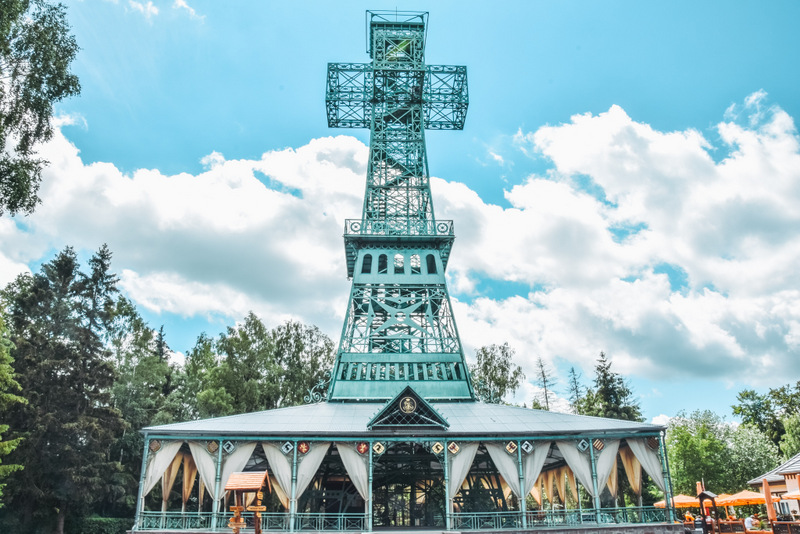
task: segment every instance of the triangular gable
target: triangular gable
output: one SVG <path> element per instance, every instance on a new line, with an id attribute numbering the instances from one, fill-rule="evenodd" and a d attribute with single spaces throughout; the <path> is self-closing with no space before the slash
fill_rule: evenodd
<path id="1" fill-rule="evenodd" d="M 444 429 L 449 428 L 449 423 L 436 410 L 414 391 L 411 386 L 406 386 L 400 393 L 386 404 L 370 421 L 367 425 L 368 429 L 395 427 L 434 427 Z"/>

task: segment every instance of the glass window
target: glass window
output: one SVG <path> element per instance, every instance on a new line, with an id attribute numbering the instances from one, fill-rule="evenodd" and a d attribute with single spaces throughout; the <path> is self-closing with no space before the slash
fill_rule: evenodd
<path id="1" fill-rule="evenodd" d="M 428 254 L 426 260 L 427 264 L 427 268 L 428 274 L 436 274 L 437 272 L 436 262 L 435 258 L 433 254 Z"/>
<path id="2" fill-rule="evenodd" d="M 402 254 L 395 254 L 394 259 L 394 274 L 404 274 L 404 258 Z"/>
<path id="3" fill-rule="evenodd" d="M 411 274 L 421 274 L 421 262 L 419 254 L 412 254 L 410 260 Z"/>
<path id="4" fill-rule="evenodd" d="M 361 273 L 363 274 L 367 274 L 371 273 L 372 267 L 372 254 L 365 254 L 363 258 L 362 264 L 362 268 Z"/>
<path id="5" fill-rule="evenodd" d="M 388 265 L 388 259 L 386 254 L 382 254 L 379 256 L 378 265 L 378 274 L 385 274 L 387 273 Z"/>

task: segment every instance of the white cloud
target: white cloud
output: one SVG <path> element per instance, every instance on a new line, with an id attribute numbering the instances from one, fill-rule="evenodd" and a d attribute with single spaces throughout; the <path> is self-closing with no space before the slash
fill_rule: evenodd
<path id="1" fill-rule="evenodd" d="M 191 18 L 202 20 L 206 17 L 205 16 L 201 16 L 197 14 L 196 10 L 187 4 L 186 0 L 175 0 L 173 4 L 173 9 L 182 9 L 186 11 Z"/>
<path id="2" fill-rule="evenodd" d="M 151 0 L 146 3 L 139 2 L 134 0 L 129 0 L 129 5 L 133 10 L 143 14 L 147 21 L 151 21 L 153 17 L 159 14 L 159 9 L 155 6 Z"/>
<path id="3" fill-rule="evenodd" d="M 699 375 L 729 381 L 746 376 L 752 385 L 800 379 L 798 366 L 786 366 L 800 351 L 800 231 L 800 145 L 793 120 L 760 96 L 743 107 L 763 115 L 751 125 L 750 116 L 717 125 L 727 156 L 717 163 L 708 155 L 713 146 L 697 131 L 662 132 L 634 120 L 616 105 L 601 115 L 575 115 L 569 123 L 516 134 L 514 143 L 551 160 L 553 168 L 507 190 L 508 208 L 486 203 L 464 183 L 431 180 L 438 217 L 455 220 L 458 238 L 447 270 L 457 321 L 468 355 L 481 345 L 509 341 L 529 378 L 539 355 L 553 368 L 574 365 L 587 375 L 602 349 L 610 356 L 618 373 L 661 381 Z M 203 173 L 169 175 L 142 169 L 127 175 L 109 163 L 84 164 L 74 146 L 59 133 L 41 152 L 50 162 L 42 189 L 43 204 L 30 218 L 0 219 L 0 278 L 6 282 L 67 244 L 90 251 L 106 241 L 114 253 L 114 268 L 122 274 L 122 286 L 138 304 L 163 313 L 240 319 L 250 309 L 274 323 L 291 316 L 315 324 L 334 337 L 339 333 L 348 288 L 340 239 L 343 221 L 360 215 L 368 148 L 350 136 L 316 139 L 299 148 L 267 152 L 259 160 L 227 160 L 216 151 L 203 158 Z M 516 283 L 516 296 L 504 297 L 480 292 L 493 282 Z M 520 395 L 533 394 L 530 383 Z"/>

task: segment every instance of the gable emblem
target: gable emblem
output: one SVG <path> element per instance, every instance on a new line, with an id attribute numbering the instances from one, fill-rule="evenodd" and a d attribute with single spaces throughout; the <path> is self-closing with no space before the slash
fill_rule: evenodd
<path id="1" fill-rule="evenodd" d="M 410 414 L 415 412 L 417 408 L 417 404 L 414 398 L 407 396 L 402 399 L 399 406 L 401 411 L 406 414 Z"/>

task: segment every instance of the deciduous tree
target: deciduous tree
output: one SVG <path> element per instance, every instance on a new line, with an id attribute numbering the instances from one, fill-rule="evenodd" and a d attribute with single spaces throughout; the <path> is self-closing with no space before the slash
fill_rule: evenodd
<path id="1" fill-rule="evenodd" d="M 520 386 L 525 378 L 524 374 L 520 366 L 514 364 L 513 359 L 515 351 L 505 342 L 503 345 L 492 345 L 479 348 L 476 354 L 476 363 L 470 366 L 470 370 L 476 395 L 485 402 L 502 402 L 503 398 L 514 393 Z"/>
<path id="2" fill-rule="evenodd" d="M 38 144 L 51 138 L 53 134 L 52 116 L 54 103 L 80 92 L 78 77 L 69 71 L 79 47 L 70 32 L 63 5 L 41 0 L 4 0 L 0 5 L 0 213 L 31 213 L 39 201 L 38 192 L 44 160 L 37 157 L 36 149 Z"/>

